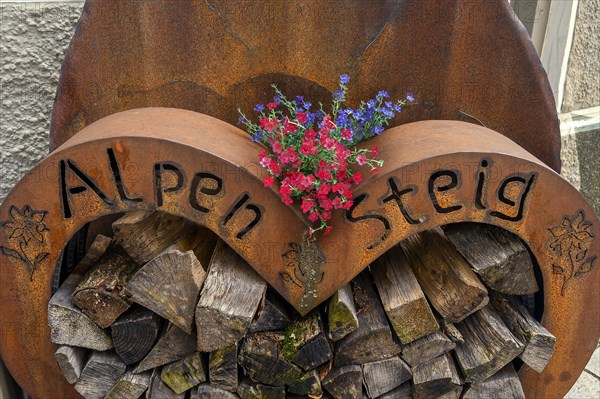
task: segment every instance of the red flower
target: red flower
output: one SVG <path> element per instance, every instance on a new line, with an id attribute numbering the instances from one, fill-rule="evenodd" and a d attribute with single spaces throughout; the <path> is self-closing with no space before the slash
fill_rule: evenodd
<path id="1" fill-rule="evenodd" d="M 330 219 L 331 217 L 331 212 L 325 211 L 323 213 L 322 211 L 321 218 L 325 221 L 326 221 Z"/>
<path id="2" fill-rule="evenodd" d="M 263 183 L 265 187 L 269 187 L 272 186 L 275 181 L 274 177 L 269 175 L 270 176 L 265 177 L 263 181 Z"/>
<path id="3" fill-rule="evenodd" d="M 373 158 L 377 157 L 378 149 L 377 151 L 377 146 L 373 146 L 371 150 L 372 156 Z"/>
<path id="4" fill-rule="evenodd" d="M 307 116 L 305 112 L 299 112 L 297 115 L 297 119 L 298 123 L 303 124 L 307 121 Z"/>
<path id="5" fill-rule="evenodd" d="M 351 140 L 353 135 L 352 131 L 350 129 L 344 128 L 341 132 L 341 137 L 346 140 Z"/>
<path id="6" fill-rule="evenodd" d="M 277 107 L 278 104 L 275 102 L 271 102 L 267 104 L 267 108 L 270 110 L 272 110 Z"/>
<path id="7" fill-rule="evenodd" d="M 279 154 L 283 151 L 283 148 L 280 142 L 278 141 L 274 141 L 272 145 L 272 149 L 274 153 Z"/>
<path id="8" fill-rule="evenodd" d="M 376 168 L 371 169 L 370 174 L 374 174 L 375 173 L 381 168 L 378 167 L 374 167 Z"/>
<path id="9" fill-rule="evenodd" d="M 283 196 L 289 196 L 292 192 L 288 184 L 282 184 L 280 188 L 280 194 Z"/>
<path id="10" fill-rule="evenodd" d="M 301 209 L 303 213 L 307 213 L 310 211 L 311 211 L 315 204 L 315 202 L 309 199 L 303 197 L 301 205 Z"/>
<path id="11" fill-rule="evenodd" d="M 343 204 L 339 196 L 337 196 L 333 199 L 332 204 L 332 206 L 336 209 L 342 208 Z"/>
<path id="12" fill-rule="evenodd" d="M 319 220 L 320 216 L 318 212 L 315 211 L 310 213 L 308 218 L 311 222 L 315 222 L 315 221 Z"/>
<path id="13" fill-rule="evenodd" d="M 364 154 L 359 154 L 358 156 L 357 154 L 356 160 L 359 165 L 365 165 L 367 162 L 366 155 Z"/>
<path id="14" fill-rule="evenodd" d="M 317 135 L 317 133 L 312 129 L 307 129 L 305 133 L 305 139 L 308 140 L 312 141 L 312 140 L 316 139 Z"/>
<path id="15" fill-rule="evenodd" d="M 344 210 L 349 211 L 351 208 L 353 204 L 353 201 L 351 200 L 347 200 L 344 204 L 343 209 L 346 209 Z"/>
<path id="16" fill-rule="evenodd" d="M 315 155 L 317 155 L 315 153 L 317 152 L 315 147 L 314 147 L 308 143 L 303 143 L 300 149 L 300 151 L 304 156 L 308 156 L 312 154 Z"/>
<path id="17" fill-rule="evenodd" d="M 321 184 L 317 190 L 316 196 L 318 199 L 322 199 L 327 197 L 327 196 L 331 190 L 330 186 L 327 184 Z"/>
<path id="18" fill-rule="evenodd" d="M 289 196 L 287 195 L 283 195 L 282 198 L 282 202 L 289 206 L 290 205 L 293 203 L 293 199 Z"/>
<path id="19" fill-rule="evenodd" d="M 328 198 L 325 198 L 320 200 L 320 207 L 326 211 L 331 211 L 329 210 L 333 209 L 332 201 Z M 322 216 L 326 213 L 324 211 Z"/>
<path id="20" fill-rule="evenodd" d="M 271 119 L 265 117 L 260 120 L 260 125 L 262 129 L 268 132 L 273 132 L 278 126 L 280 122 L 279 120 L 275 118 Z"/>
<path id="21" fill-rule="evenodd" d="M 362 174 L 360 172 L 356 172 L 352 178 L 354 184 L 359 184 L 362 180 Z"/>
<path id="22" fill-rule="evenodd" d="M 318 169 L 316 174 L 317 178 L 321 179 L 322 180 L 330 180 L 331 178 L 331 174 L 328 172 L 322 169 Z"/>
<path id="23" fill-rule="evenodd" d="M 324 235 L 329 235 L 331 232 L 333 228 L 333 226 L 330 226 L 326 227 L 324 231 Z"/>
<path id="24" fill-rule="evenodd" d="M 292 133 L 297 131 L 298 129 L 298 127 L 294 124 L 288 121 L 290 120 L 286 116 L 283 124 L 283 128 L 285 133 Z"/>

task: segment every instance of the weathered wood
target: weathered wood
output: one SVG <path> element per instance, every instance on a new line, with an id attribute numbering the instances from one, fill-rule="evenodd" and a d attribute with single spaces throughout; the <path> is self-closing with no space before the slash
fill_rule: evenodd
<path id="1" fill-rule="evenodd" d="M 75 388 L 81 395 L 87 399 L 102 399 L 110 390 L 119 379 L 125 372 L 126 366 L 114 351 L 98 352 L 93 351 L 88 361 L 81 374 L 79 381 L 75 384 Z"/>
<path id="2" fill-rule="evenodd" d="M 152 373 L 148 371 L 139 374 L 135 374 L 131 371 L 128 371 L 124 376 L 120 378 L 107 394 L 104 399 L 137 399 L 148 389 Z"/>
<path id="3" fill-rule="evenodd" d="M 379 397 L 378 399 L 413 399 L 413 390 L 410 382 L 407 382 L 385 394 Z"/>
<path id="4" fill-rule="evenodd" d="M 510 330 L 517 338 L 521 342 L 525 344 L 525 348 L 519 357 L 525 363 L 539 373 L 543 371 L 553 354 L 556 342 L 556 338 L 536 320 L 531 315 L 522 303 L 517 298 L 498 295 L 492 295 L 491 299 L 493 307 L 498 311 L 502 319 Z"/>
<path id="5" fill-rule="evenodd" d="M 537 292 L 539 288 L 535 277 L 534 268 L 529 252 L 519 237 L 501 228 L 492 225 L 476 223 L 461 223 L 448 225 L 444 229 L 444 233 L 480 277 L 490 288 L 503 293 L 517 295 L 531 294 Z"/>
<path id="6" fill-rule="evenodd" d="M 364 382 L 368 396 L 371 398 L 376 398 L 394 389 L 412 378 L 412 374 L 409 367 L 400 357 L 396 357 L 363 364 L 362 367 Z"/>
<path id="7" fill-rule="evenodd" d="M 505 366 L 523 351 L 524 345 L 510 331 L 503 322 L 500 316 L 489 306 L 487 306 L 456 325 L 465 340 L 464 344 L 458 344 L 455 350 L 460 367 L 467 382 L 480 382 L 488 378 Z"/>
<path id="8" fill-rule="evenodd" d="M 139 305 L 135 305 L 117 319 L 111 326 L 111 333 L 113 340 L 115 351 L 127 365 L 131 365 L 139 361 L 145 357 L 152 348 L 158 334 L 160 325 L 160 317 L 151 311 Z"/>
<path id="9" fill-rule="evenodd" d="M 219 241 L 212 257 L 207 277 L 196 310 L 196 322 L 198 334 L 198 350 L 205 352 L 211 352 L 227 346 L 239 340 L 245 335 L 263 297 L 266 289 L 266 282 L 238 255 L 223 241 Z"/>
<path id="10" fill-rule="evenodd" d="M 460 332 L 456 327 L 455 324 L 446 322 L 442 319 L 441 322 L 442 330 L 447 337 L 452 341 L 455 343 L 464 343 L 464 338 Z"/>
<path id="11" fill-rule="evenodd" d="M 152 372 L 152 375 L 148 389 L 146 392 L 146 399 L 183 399 L 186 397 L 186 393 L 177 394 L 173 391 L 163 382 L 157 369 Z"/>
<path id="12" fill-rule="evenodd" d="M 460 398 L 463 391 L 464 386 L 458 386 L 454 388 L 454 389 L 447 393 L 437 398 L 438 399 L 458 399 Z"/>
<path id="13" fill-rule="evenodd" d="M 319 376 L 318 372 L 315 370 L 311 370 L 301 375 L 297 382 L 289 387 L 288 390 L 289 393 L 301 395 L 305 395 L 309 396 L 313 398 L 318 398 L 322 397 L 323 393 Z"/>
<path id="14" fill-rule="evenodd" d="M 392 357 L 400 353 L 400 348 L 393 338 L 391 329 L 387 321 L 386 315 L 375 291 L 369 272 L 364 271 L 352 281 L 353 295 L 357 310 L 359 325 L 358 329 L 346 336 L 336 343 L 336 349 L 334 359 L 335 366 L 340 367 L 352 364 L 360 364 Z"/>
<path id="15" fill-rule="evenodd" d="M 431 399 L 439 397 L 455 390 L 462 385 L 462 380 L 450 355 L 445 354 L 430 361 L 417 366 L 412 369 L 413 373 L 414 395 L 416 399 Z"/>
<path id="16" fill-rule="evenodd" d="M 463 399 L 526 399 L 518 376 L 512 364 L 508 364 L 503 368 L 485 381 L 469 385 L 464 389 Z"/>
<path id="17" fill-rule="evenodd" d="M 123 313 L 131 306 L 131 298 L 125 288 L 130 278 L 140 267 L 113 241 L 105 253 L 100 259 L 94 268 L 89 271 L 80 282 L 73 293 L 73 302 L 91 319 L 101 328 L 107 328 Z"/>
<path id="18" fill-rule="evenodd" d="M 248 379 L 244 379 L 239 385 L 237 392 L 241 399 L 286 399 L 285 388 L 283 387 L 269 386 L 254 382 Z"/>
<path id="19" fill-rule="evenodd" d="M 320 315 L 318 311 L 313 311 L 308 315 L 292 322 L 285 331 L 285 338 L 283 344 L 284 357 L 300 367 L 304 370 L 311 370 L 324 363 L 331 361 L 333 356 L 331 347 L 325 335 Z"/>
<path id="20" fill-rule="evenodd" d="M 290 321 L 289 314 L 284 305 L 281 299 L 269 290 L 267 290 L 266 294 L 257 313 L 255 318 L 249 327 L 249 332 L 269 331 L 285 329 L 289 325 Z"/>
<path id="21" fill-rule="evenodd" d="M 189 226 L 183 236 L 166 249 L 169 250 L 178 250 L 182 252 L 186 252 L 192 250 L 205 271 L 207 270 L 213 253 L 219 237 L 209 229 L 201 226 Z"/>
<path id="22" fill-rule="evenodd" d="M 456 344 L 453 342 L 445 335 L 439 331 L 435 332 L 410 343 L 402 347 L 402 358 L 413 367 L 431 360 L 454 349 Z"/>
<path id="23" fill-rule="evenodd" d="M 249 377 L 254 381 L 268 385 L 279 386 L 288 386 L 294 384 L 298 379 L 302 372 L 300 368 L 286 360 L 283 356 L 283 352 L 282 343 L 285 335 L 272 332 L 260 332 L 249 335 L 242 343 L 238 359 L 239 364 L 243 367 Z"/>
<path id="24" fill-rule="evenodd" d="M 235 399 L 240 397 L 237 395 L 215 386 L 211 383 L 210 385 L 204 384 L 199 385 L 196 390 L 191 391 L 190 399 Z"/>
<path id="25" fill-rule="evenodd" d="M 336 399 L 354 399 L 362 397 L 362 387 L 363 379 L 361 366 L 357 365 L 346 366 L 332 369 L 322 381 L 322 386 Z"/>
<path id="26" fill-rule="evenodd" d="M 82 347 L 105 352 L 113 347 L 112 340 L 108 332 L 101 329 L 74 304 L 72 295 L 83 276 L 102 256 L 110 244 L 110 238 L 98 235 L 81 261 L 60 287 L 50 300 L 48 306 L 48 322 L 50 329 L 50 338 L 53 343 L 60 345 L 66 345 Z"/>
<path id="27" fill-rule="evenodd" d="M 376 286 L 378 291 L 385 311 L 399 340 L 404 344 L 408 343 L 439 330 L 439 325 L 433 314 L 425 296 L 400 246 L 395 246 L 389 250 L 377 260 L 371 268 Z"/>
<path id="28" fill-rule="evenodd" d="M 85 348 L 74 347 L 66 345 L 59 347 L 55 354 L 55 358 L 60 368 L 63 375 L 70 384 L 73 384 L 77 382 L 85 365 L 89 354 Z"/>
<path id="29" fill-rule="evenodd" d="M 176 393 L 182 393 L 207 380 L 206 363 L 200 352 L 196 352 L 180 360 L 169 364 L 163 367 L 161 371 L 161 378 L 168 387 Z"/>
<path id="30" fill-rule="evenodd" d="M 413 235 L 404 240 L 400 244 L 406 255 L 420 285 L 433 306 L 444 319 L 449 322 L 458 322 L 487 304 L 489 300 L 487 295 L 487 291 L 465 260 L 445 237 L 441 229 L 437 228 Z"/>
<path id="31" fill-rule="evenodd" d="M 128 283 L 127 288 L 134 302 L 138 303 L 173 323 L 187 333 L 191 334 L 194 323 L 195 308 L 201 288 L 206 278 L 206 273 L 192 250 L 184 252 L 176 250 L 166 250 L 151 260 L 133 275 Z"/>
<path id="32" fill-rule="evenodd" d="M 238 366 L 237 362 L 238 352 L 238 343 L 233 344 L 209 354 L 209 380 L 212 386 L 214 386 L 230 392 L 236 392 L 238 385 Z"/>
<path id="33" fill-rule="evenodd" d="M 112 224 L 115 239 L 133 260 L 139 264 L 142 265 L 149 261 L 162 252 L 180 238 L 189 227 L 185 219 L 162 211 L 134 211 L 126 214 Z"/>
<path id="34" fill-rule="evenodd" d="M 354 302 L 351 285 L 347 284 L 335 293 L 328 303 L 327 308 L 328 336 L 333 342 L 338 341 L 351 332 L 356 330 L 358 327 L 358 319 Z"/>
<path id="35" fill-rule="evenodd" d="M 192 334 L 188 334 L 172 324 L 168 324 L 164 329 L 162 334 L 145 358 L 140 362 L 134 371 L 137 373 L 167 364 L 183 358 L 193 353 L 197 350 L 197 340 L 195 332 Z"/>

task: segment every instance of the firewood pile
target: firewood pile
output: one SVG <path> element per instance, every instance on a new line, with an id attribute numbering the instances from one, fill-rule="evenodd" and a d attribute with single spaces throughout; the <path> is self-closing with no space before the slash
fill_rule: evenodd
<path id="1" fill-rule="evenodd" d="M 52 342 L 58 345 L 55 357 L 66 379 L 87 399 L 252 398 L 433 398 L 524 398 L 515 369 L 523 364 L 541 373 L 554 351 L 555 338 L 530 315 L 520 298 L 539 290 L 528 250 L 516 236 L 489 225 L 471 224 L 452 225 L 414 235 L 390 250 L 325 303 L 303 317 L 286 304 L 248 264 L 212 232 L 163 212 L 132 212 L 113 223 L 114 238 L 98 235 L 83 259 L 55 293 L 47 307 Z"/>

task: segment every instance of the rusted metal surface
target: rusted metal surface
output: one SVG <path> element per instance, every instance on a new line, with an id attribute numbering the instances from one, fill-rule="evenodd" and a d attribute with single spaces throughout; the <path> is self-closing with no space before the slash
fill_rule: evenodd
<path id="1" fill-rule="evenodd" d="M 51 148 L 56 148 L 84 127 L 101 118 L 120 111 L 141 107 L 159 106 L 181 108 L 204 113 L 232 123 L 237 121 L 237 106 L 250 113 L 256 102 L 263 101 L 272 93 L 270 85 L 275 82 L 284 92 L 326 102 L 336 88 L 339 74 L 346 73 L 352 76 L 350 104 L 374 96 L 380 88 L 388 90 L 393 97 L 403 97 L 408 90 L 414 92 L 419 104 L 406 110 L 394 121 L 394 125 L 421 120 L 461 120 L 483 125 L 509 137 L 555 170 L 560 170 L 560 135 L 553 97 L 546 75 L 527 34 L 506 0 L 343 0 L 245 1 L 241 7 L 238 1 L 206 0 L 133 1 L 129 0 L 88 0 L 63 65 L 51 126 Z"/>
<path id="2" fill-rule="evenodd" d="M 335 215 L 333 234 L 318 239 L 313 248 L 321 251 L 322 263 L 307 265 L 298 251 L 300 239 L 307 226 L 297 209 L 284 206 L 275 190 L 262 187 L 261 170 L 256 161 L 260 148 L 236 127 L 204 115 L 178 109 L 148 108 L 113 114 L 84 129 L 39 164 L 11 191 L 0 208 L 0 305 L 4 322 L 0 344 L 1 355 L 17 381 L 35 398 L 79 397 L 61 376 L 53 359 L 54 345 L 50 343 L 46 312 L 55 263 L 68 239 L 86 223 L 105 215 L 137 209 L 161 209 L 187 218 L 212 229 L 253 266 L 277 290 L 303 314 L 318 305 L 388 249 L 411 234 L 443 224 L 467 221 L 490 223 L 518 234 L 529 246 L 540 266 L 544 282 L 544 325 L 558 338 L 555 355 L 541 375 L 526 367 L 520 371 L 527 398 L 560 398 L 571 387 L 595 348 L 600 334 L 598 273 L 600 222 L 578 191 L 540 161 L 500 134 L 472 124 L 452 121 L 424 121 L 393 128 L 366 144 L 378 145 L 385 167 L 356 188 L 355 206 L 349 213 Z"/>

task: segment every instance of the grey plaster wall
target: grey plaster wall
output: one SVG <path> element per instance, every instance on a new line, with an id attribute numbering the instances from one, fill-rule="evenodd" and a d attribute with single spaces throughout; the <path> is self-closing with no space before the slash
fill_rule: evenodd
<path id="1" fill-rule="evenodd" d="M 588 108 L 600 105 L 600 0 L 579 0 L 573 40 L 567 72 L 564 97 L 562 107 L 562 112 L 569 112 L 580 109 Z"/>
<path id="2" fill-rule="evenodd" d="M 12 186 L 34 165 L 48 153 L 48 137 L 50 117 L 61 64 L 67 47 L 80 14 L 83 2 L 3 3 L 0 7 L 0 203 Z"/>

